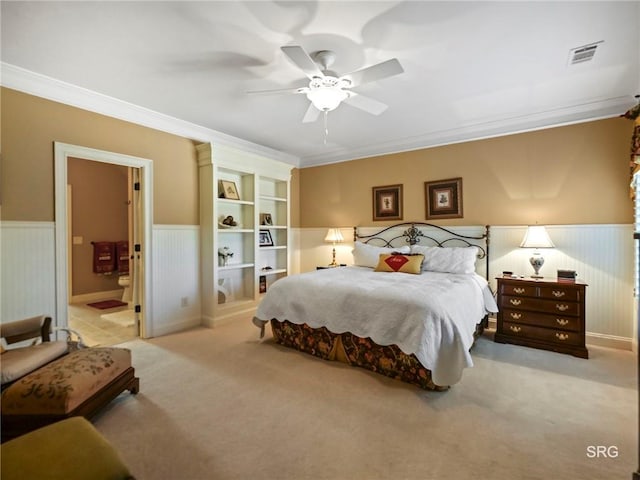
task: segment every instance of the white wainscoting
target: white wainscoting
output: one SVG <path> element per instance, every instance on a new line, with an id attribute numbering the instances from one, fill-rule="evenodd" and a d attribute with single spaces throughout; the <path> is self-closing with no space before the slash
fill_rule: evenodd
<path id="1" fill-rule="evenodd" d="M 60 325 L 55 316 L 56 293 L 55 288 L 55 224 L 51 222 L 17 222 L 5 221 L 0 223 L 0 278 L 1 322 L 10 321 L 36 315 L 45 314 L 52 316 L 56 326 Z M 153 280 L 152 284 L 153 312 L 148 336 L 158 336 L 196 326 L 201 324 L 199 268 L 199 226 L 154 225 L 153 230 Z M 182 300 L 186 299 L 187 306 L 182 306 Z"/>
<path id="2" fill-rule="evenodd" d="M 55 320 L 55 227 L 53 222 L 32 222 L 2 221 L 0 225 L 0 302 L 0 317 L 2 322 L 6 322 L 43 314 L 51 316 Z"/>
<path id="3" fill-rule="evenodd" d="M 200 230 L 198 225 L 153 225 L 153 284 L 152 288 L 153 308 L 152 331 L 149 336 L 159 336 L 197 326 L 201 324 L 200 269 Z M 186 300 L 186 306 L 182 305 Z"/>
<path id="4" fill-rule="evenodd" d="M 587 343 L 632 350 L 634 326 L 633 269 L 634 257 L 633 225 L 556 225 L 546 227 L 557 248 L 541 251 L 546 261 L 539 273 L 555 279 L 558 269 L 576 270 L 579 277 L 588 283 L 586 298 L 586 315 Z M 528 260 L 532 251 L 519 248 L 527 226 L 492 226 L 490 233 L 490 255 L 489 278 L 494 292 L 496 287 L 495 277 L 505 270 L 524 275 L 529 275 L 534 272 Z M 299 243 L 299 272 L 314 270 L 318 265 L 327 265 L 331 259 L 331 245 L 324 243 L 327 228 L 302 228 L 297 231 L 296 239 Z M 353 229 L 347 227 L 341 229 L 345 242 L 336 246 L 337 263 L 353 264 Z"/>
<path id="5" fill-rule="evenodd" d="M 580 278 L 588 284 L 586 295 L 586 317 L 587 343 L 631 349 L 633 336 L 634 312 L 633 282 L 634 254 L 633 225 L 600 224 L 596 225 L 559 225 L 547 226 L 547 230 L 556 248 L 539 250 L 546 261 L 539 274 L 553 278 L 557 276 L 557 269 L 575 270 Z M 512 271 L 516 274 L 530 275 L 534 271 L 528 261 L 532 250 L 518 248 L 527 227 L 505 226 L 491 227 L 491 276 L 495 277 L 505 270 Z"/>

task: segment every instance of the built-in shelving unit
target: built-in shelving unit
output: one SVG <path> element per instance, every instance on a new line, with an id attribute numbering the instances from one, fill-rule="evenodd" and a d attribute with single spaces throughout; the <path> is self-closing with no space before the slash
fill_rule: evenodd
<path id="1" fill-rule="evenodd" d="M 280 162 L 222 145 L 202 144 L 197 147 L 200 171 L 200 191 L 203 317 L 211 327 L 218 320 L 255 308 L 263 293 L 271 284 L 289 273 L 290 266 L 290 182 L 291 166 Z M 225 260 L 217 252 L 224 247 L 234 254 Z M 221 191 L 232 184 L 234 188 L 225 196 Z M 232 216 L 234 225 L 224 221 Z"/>

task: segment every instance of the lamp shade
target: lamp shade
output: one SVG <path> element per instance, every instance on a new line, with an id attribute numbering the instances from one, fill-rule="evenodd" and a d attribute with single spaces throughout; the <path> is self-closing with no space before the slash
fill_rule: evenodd
<path id="1" fill-rule="evenodd" d="M 555 246 L 549 236 L 547 232 L 545 227 L 541 225 L 533 225 L 528 227 L 527 231 L 519 247 L 526 248 L 554 248 Z"/>
<path id="2" fill-rule="evenodd" d="M 345 240 L 344 239 L 339 228 L 329 228 L 328 231 L 324 241 L 328 243 L 341 243 Z"/>

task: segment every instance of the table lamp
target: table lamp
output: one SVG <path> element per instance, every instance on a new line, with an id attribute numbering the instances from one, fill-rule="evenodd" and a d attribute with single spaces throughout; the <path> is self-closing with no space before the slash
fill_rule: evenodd
<path id="1" fill-rule="evenodd" d="M 554 248 L 555 246 L 549 236 L 544 226 L 540 225 L 529 225 L 527 231 L 520 246 L 522 248 L 533 248 L 535 249 L 529 260 L 535 272 L 531 277 L 534 278 L 543 278 L 543 276 L 538 274 L 540 269 L 544 263 L 544 259 L 537 249 L 544 248 Z"/>
<path id="2" fill-rule="evenodd" d="M 339 228 L 329 228 L 324 241 L 328 243 L 333 243 L 332 258 L 332 262 L 328 265 L 331 267 L 337 267 L 338 265 L 336 261 L 336 256 L 335 243 L 343 243 L 344 239 Z"/>

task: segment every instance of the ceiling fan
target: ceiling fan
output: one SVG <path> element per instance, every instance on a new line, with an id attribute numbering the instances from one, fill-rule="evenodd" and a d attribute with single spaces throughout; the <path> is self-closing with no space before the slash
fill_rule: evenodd
<path id="1" fill-rule="evenodd" d="M 335 60 L 336 55 L 333 51 L 327 50 L 316 51 L 310 56 L 301 46 L 293 45 L 291 46 L 282 46 L 281 49 L 295 65 L 299 67 L 309 79 L 309 86 L 290 89 L 282 89 L 247 92 L 251 94 L 305 94 L 311 102 L 303 119 L 303 123 L 314 122 L 322 111 L 326 114 L 339 106 L 343 101 L 370 114 L 379 115 L 388 107 L 383 103 L 350 90 L 361 85 L 393 76 L 404 72 L 400 62 L 395 58 L 340 76 L 329 69 Z"/>

